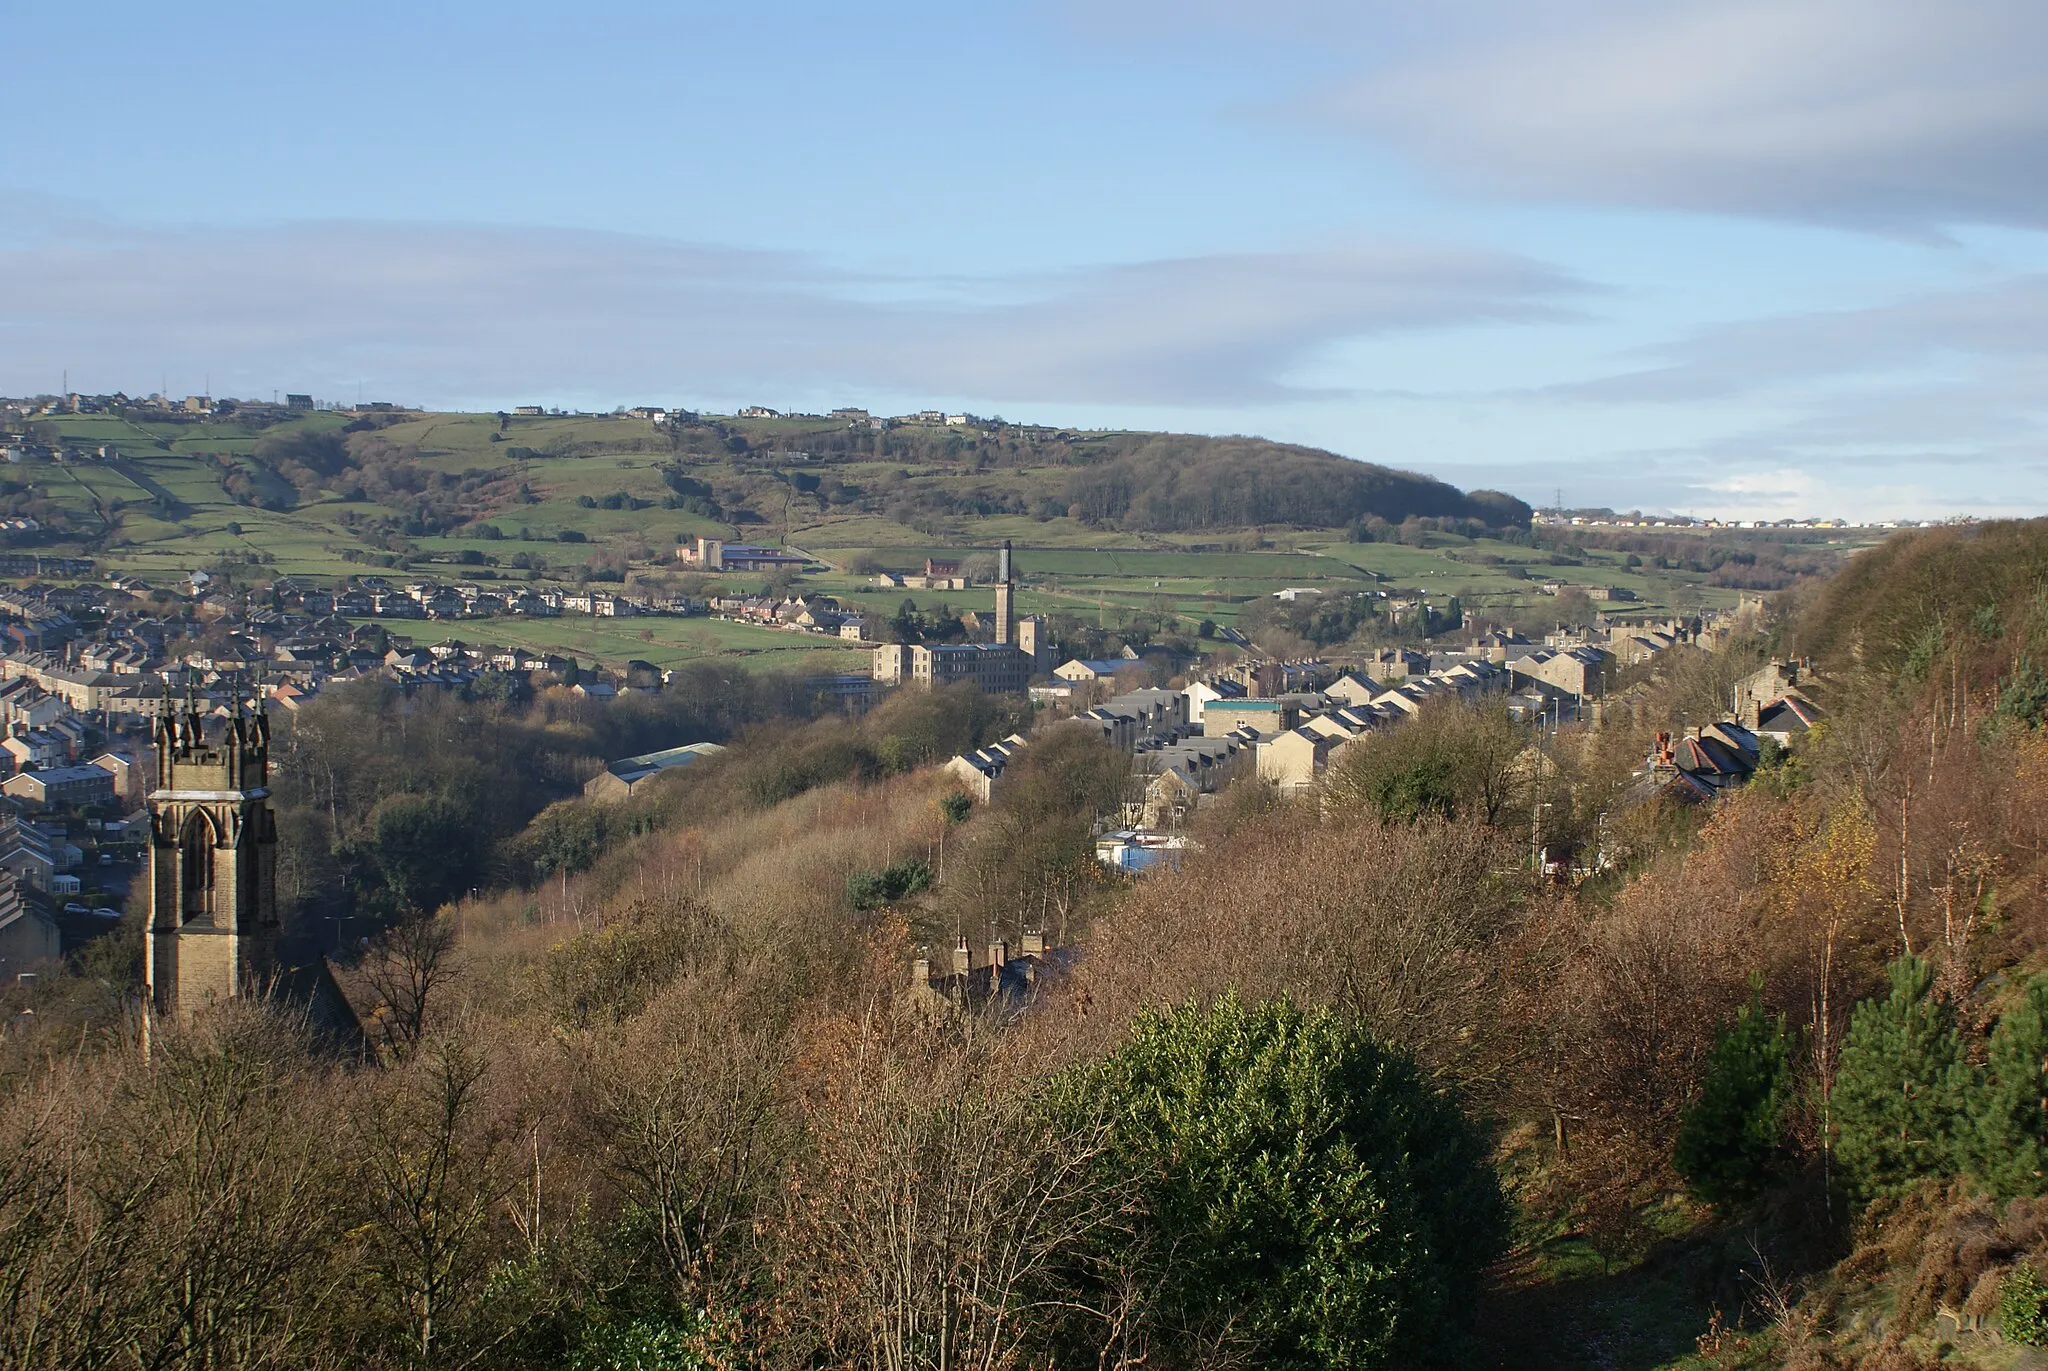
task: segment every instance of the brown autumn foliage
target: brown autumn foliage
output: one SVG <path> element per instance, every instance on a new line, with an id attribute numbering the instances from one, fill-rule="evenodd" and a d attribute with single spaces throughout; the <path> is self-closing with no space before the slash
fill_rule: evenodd
<path id="1" fill-rule="evenodd" d="M 1032 1312 L 1049 1299 L 1054 1267 L 1091 1237 L 1129 1223 L 1136 1198 L 1104 1180 L 1095 1162 L 1108 1144 L 1107 1125 L 1098 1120 L 1062 1121 L 1032 1103 L 1046 1066 L 990 1020 L 930 1015 L 877 995 L 812 1023 L 799 1072 L 808 1143 L 768 1221 L 778 1295 L 767 1314 L 767 1364 L 889 1367 L 1021 1365 L 1033 1333 Z"/>
<path id="2" fill-rule="evenodd" d="M 917 1348 L 932 1311 L 959 1322 L 945 1337 L 984 1356 L 1019 1345 L 1009 1294 L 1091 1202 L 1042 1203 L 1061 1175 L 1077 1181 L 1090 1153 L 1043 1132 L 1018 1085 L 1031 1070 L 1014 1035 L 961 1033 L 893 1016 L 907 957 L 903 912 L 865 915 L 847 903 L 848 874 L 903 859 L 1029 836 L 1016 861 L 1025 876 L 1075 848 L 1074 815 L 1104 788 L 1095 750 L 1050 748 L 1016 809 L 949 825 L 937 802 L 950 789 L 928 773 L 815 788 L 781 805 L 679 831 L 636 835 L 588 875 L 404 924 L 370 948 L 348 980 L 378 1034 L 372 1067 L 327 1060 L 290 1016 L 252 1003 L 184 1034 L 159 1025 L 155 1058 L 144 1064 L 116 1018 L 11 1038 L 23 1081 L 0 1105 L 0 1367 L 112 1364 L 139 1347 L 152 1367 L 558 1365 L 580 1329 L 645 1311 L 737 1310 L 793 1347 L 864 1364 L 887 1345 L 866 1340 L 873 1318 L 897 1318 L 896 1344 Z M 930 1183 L 954 1187 L 907 1241 L 929 1271 L 899 1290 L 855 1282 L 833 1253 L 894 1235 L 889 1195 Z M 848 1058 L 847 1026 L 865 1017 L 884 1029 Z M 1004 1227 L 1035 1195 L 1044 1212 L 1019 1229 Z M 989 1263 L 1007 1264 L 1009 1286 L 986 1287 Z M 867 1248 L 878 1263 L 904 1251 Z"/>
<path id="3" fill-rule="evenodd" d="M 1249 782 L 1208 808 L 1183 868 L 1132 883 L 1105 877 L 1090 856 L 1090 823 L 1120 799 L 1124 762 L 1078 736 L 1033 743 L 1001 801 L 951 825 L 938 804 L 951 786 L 929 771 L 825 783 L 766 807 L 688 806 L 689 826 L 619 835 L 588 873 L 458 906 L 394 932 L 356 967 L 357 987 L 382 1010 L 376 1064 L 342 1065 L 310 1051 L 290 1017 L 248 1006 L 160 1040 L 145 1066 L 121 1018 L 116 958 L 73 985 L 34 988 L 44 1027 L 10 1035 L 0 1116 L 0 1367 L 561 1367 L 596 1329 L 703 1317 L 722 1356 L 773 1366 L 1032 1365 L 1044 1277 L 1081 1238 L 1129 1222 L 1129 1199 L 1089 1177 L 1094 1133 L 1029 1107 L 1048 1072 L 1107 1050 L 1141 1009 L 1235 993 L 1331 1006 L 1366 1025 L 1540 1152 L 1548 1203 L 1586 1232 L 1673 1188 L 1669 1148 L 1718 1031 L 1760 984 L 1797 1036 L 1799 1090 L 1790 1148 L 1806 1160 L 1825 1152 L 1827 1086 L 1851 1010 L 1901 949 L 1932 959 L 1977 1051 L 1999 996 L 2048 956 L 2048 738 L 2019 684 L 2048 634 L 2033 573 L 1985 570 L 2018 536 L 1994 529 L 1851 564 L 1862 581 L 1820 597 L 1828 720 L 1788 768 L 1699 814 L 1626 805 L 1653 711 L 1721 692 L 1732 661 L 1683 656 L 1633 715 L 1558 742 L 1546 756 L 1549 820 L 1533 824 L 1520 741 L 1488 733 L 1473 805 L 1407 820 L 1368 816 L 1342 793 L 1291 802 Z M 1779 1311 L 1784 1365 L 1915 1358 L 1913 1335 L 1944 1309 L 1979 1316 L 2011 1263 L 2043 1255 L 2038 1205 L 1991 1209 L 1959 1189 L 1886 1214 L 1835 1278 Z M 1046 927 L 1080 944 L 1077 968 L 1016 1023 L 906 1013 L 897 996 L 915 941 Z M 1532 828 L 1617 864 L 1575 892 L 1537 885 L 1524 869 Z M 907 860 L 929 863 L 936 885 L 879 914 L 853 907 L 847 878 Z M 1878 1346 L 1836 1322 L 1858 1291 L 1882 1285 L 1897 1307 L 1896 1335 Z"/>
<path id="4" fill-rule="evenodd" d="M 0 1124 L 0 1327 L 7 1329 L 0 1364 L 12 1366 L 139 1365 L 346 1365 L 352 1340 L 341 1335 L 357 1254 L 352 1244 L 332 1242 L 326 1219 L 345 1202 L 345 1176 L 335 1154 L 314 1144 L 337 1124 L 337 1099 L 320 1071 L 302 1062 L 268 1015 L 226 1013 L 194 1035 L 162 1045 L 153 1070 L 138 1070 L 131 1055 L 57 1061 L 13 1096 Z"/>
<path id="5" fill-rule="evenodd" d="M 1516 904 L 1511 843 L 1477 820 L 1428 819 L 1407 825 L 1350 817 L 1321 818 L 1310 806 L 1292 803 L 1245 823 L 1232 832 L 1230 847 L 1191 858 L 1182 871 L 1149 877 L 1125 898 L 1092 938 L 1076 991 L 1091 1023 L 1111 1032 L 1144 1007 L 1215 998 L 1231 988 L 1247 998 L 1292 997 L 1298 1004 L 1337 1006 L 1432 1068 L 1457 1073 L 1482 1072 L 1488 1006 L 1494 989 L 1492 948 L 1514 931 Z"/>

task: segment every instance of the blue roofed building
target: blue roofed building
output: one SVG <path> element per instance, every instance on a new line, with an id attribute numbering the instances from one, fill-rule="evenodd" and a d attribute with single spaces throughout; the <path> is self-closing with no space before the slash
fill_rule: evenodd
<path id="1" fill-rule="evenodd" d="M 612 761 L 583 787 L 585 795 L 593 800 L 616 801 L 630 798 L 641 784 L 663 773 L 721 753 L 726 749 L 715 743 L 701 742 Z"/>

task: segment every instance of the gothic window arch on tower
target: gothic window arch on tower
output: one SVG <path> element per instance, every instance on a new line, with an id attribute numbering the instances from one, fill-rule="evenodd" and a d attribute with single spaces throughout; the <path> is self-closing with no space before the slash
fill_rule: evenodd
<path id="1" fill-rule="evenodd" d="M 215 911 L 214 854 L 219 835 L 211 816 L 203 810 L 195 810 L 188 816 L 180 835 L 179 850 L 182 887 L 180 903 L 181 923 L 212 923 Z"/>

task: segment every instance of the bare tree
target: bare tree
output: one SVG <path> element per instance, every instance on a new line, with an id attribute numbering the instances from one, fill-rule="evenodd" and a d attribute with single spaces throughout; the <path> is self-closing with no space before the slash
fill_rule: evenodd
<path id="1" fill-rule="evenodd" d="M 754 1222 L 779 1181 L 796 1133 L 784 1102 L 783 1082 L 790 1054 L 787 1036 L 775 1015 L 764 1012 L 748 986 L 696 983 L 681 984 L 617 1032 L 589 1035 L 572 1053 L 576 1123 L 583 1145 L 627 1206 L 650 1217 L 656 1246 L 678 1298 L 751 1274 L 751 1262 L 741 1260 L 753 1243 Z"/>
<path id="2" fill-rule="evenodd" d="M 1078 1308 L 1073 1288 L 1058 1279 L 1061 1263 L 1080 1259 L 1096 1237 L 1128 1217 L 1130 1199 L 1104 1181 L 1096 1160 L 1108 1141 L 1106 1128 L 1036 1108 L 1036 1090 L 996 1048 L 993 1029 L 972 1020 L 896 1016 L 874 1004 L 843 1024 L 812 1120 L 815 1152 L 794 1179 L 778 1233 L 790 1354 L 897 1371 L 915 1368 L 995 1368 L 1019 1365 L 1037 1330 Z M 1096 1327 L 1118 1327 L 1092 1307 L 1085 1311 Z"/>
<path id="3" fill-rule="evenodd" d="M 333 1217 L 341 1208 L 342 1169 L 332 1149 L 325 1076 L 296 1056 L 290 1026 L 260 1006 L 229 1006 L 190 1028 L 162 1035 L 149 1065 L 121 1055 L 57 1068 L 7 1105 L 0 1134 L 0 1368 L 123 1365 L 147 1369 L 348 1365 L 353 1334 L 340 1294 L 352 1247 Z"/>
<path id="4" fill-rule="evenodd" d="M 525 1130 L 492 1108 L 484 1089 L 488 1061 L 477 1049 L 459 1037 L 429 1040 L 402 1068 L 367 1084 L 368 1095 L 351 1114 L 351 1143 L 361 1173 L 355 1205 L 366 1240 L 366 1265 L 397 1339 L 419 1367 L 463 1367 L 480 1363 L 512 1329 L 493 1329 L 479 1316 L 486 1301 L 499 1237 L 492 1230 L 492 1217 L 518 1184 L 512 1144 Z"/>
<path id="5" fill-rule="evenodd" d="M 1391 823 L 1346 814 L 1321 822 L 1305 806 L 1289 805 L 1240 825 L 1229 844 L 1191 859 L 1180 873 L 1154 873 L 1112 915 L 1079 973 L 1098 1023 L 1109 1027 L 1144 1006 L 1210 998 L 1232 987 L 1255 998 L 1286 994 L 1300 1003 L 1338 1006 L 1438 1071 L 1475 1070 L 1492 1009 L 1490 944 L 1512 924 L 1516 891 L 1497 874 L 1515 865 L 1501 834 L 1473 820 Z"/>
<path id="6" fill-rule="evenodd" d="M 437 999 L 437 992 L 457 974 L 455 959 L 455 932 L 448 920 L 429 916 L 404 920 L 381 935 L 355 970 L 364 988 L 376 999 L 372 1020 L 381 1033 L 385 1049 L 402 1055 L 413 1050 L 426 1032 L 431 1004 Z"/>

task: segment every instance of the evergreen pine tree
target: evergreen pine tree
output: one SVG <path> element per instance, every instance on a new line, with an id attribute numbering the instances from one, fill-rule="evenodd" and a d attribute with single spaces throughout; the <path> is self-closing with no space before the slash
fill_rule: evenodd
<path id="1" fill-rule="evenodd" d="M 1908 954 L 1890 964 L 1892 989 L 1886 998 L 1865 1000 L 1856 1007 L 1841 1053 L 1831 1104 L 1837 1129 L 1836 1155 L 1850 1193 L 1863 1202 L 1899 1190 L 1924 1176 L 1952 1174 L 1973 1150 L 1965 1110 L 1971 1084 L 1950 1005 L 1932 994 L 1933 974 L 1927 963 Z"/>
<path id="2" fill-rule="evenodd" d="M 1975 1104 L 1974 1170 L 1987 1187 L 2000 1196 L 2037 1195 L 2048 1189 L 2048 977 L 2036 977 L 2023 995 L 2001 1018 L 1991 1037 L 1985 1078 Z"/>
<path id="3" fill-rule="evenodd" d="M 1684 1115 L 1673 1155 L 1674 1167 L 1698 1196 L 1724 1209 L 1755 1196 L 1764 1189 L 1779 1151 L 1790 1090 L 1791 1041 L 1782 1015 L 1774 1021 L 1765 1014 L 1759 990 L 1733 1023 L 1721 1031 L 1707 1059 L 1701 1094 Z"/>

